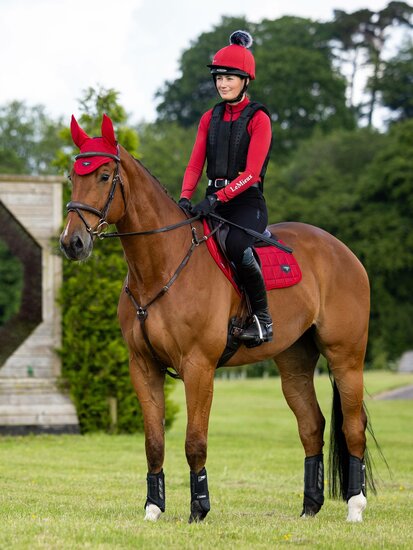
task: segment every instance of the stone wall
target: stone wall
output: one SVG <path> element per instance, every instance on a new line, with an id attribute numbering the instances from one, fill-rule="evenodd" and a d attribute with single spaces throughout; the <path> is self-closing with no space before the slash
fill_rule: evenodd
<path id="1" fill-rule="evenodd" d="M 3 350 L 10 344 L 11 354 L 5 359 L 0 352 L 0 431 L 22 433 L 26 430 L 37 432 L 77 431 L 78 423 L 75 410 L 69 399 L 58 390 L 56 385 L 61 369 L 60 360 L 56 352 L 61 343 L 61 326 L 59 309 L 56 300 L 62 277 L 62 260 L 58 250 L 57 239 L 62 225 L 62 186 L 61 179 L 49 176 L 36 177 L 0 175 L 0 206 L 10 221 L 7 226 L 0 225 L 0 237 L 10 244 L 16 238 L 11 226 L 19 223 L 24 230 L 25 240 L 32 239 L 33 250 L 40 247 L 39 261 L 41 265 L 39 282 L 31 278 L 35 260 L 25 253 L 18 258 L 24 265 L 25 287 L 22 294 L 22 304 L 19 314 L 0 329 L 2 333 Z M 41 304 L 27 303 L 27 296 L 37 296 Z M 39 306 L 40 314 L 27 322 L 31 312 Z M 11 342 L 20 329 L 23 341 Z M 38 292 L 32 292 L 35 284 L 41 286 Z"/>

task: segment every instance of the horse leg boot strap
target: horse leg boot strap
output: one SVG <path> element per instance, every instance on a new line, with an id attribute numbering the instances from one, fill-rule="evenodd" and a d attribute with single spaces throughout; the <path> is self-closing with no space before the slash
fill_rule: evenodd
<path id="1" fill-rule="evenodd" d="M 321 454 L 305 458 L 304 467 L 304 491 L 303 510 L 301 516 L 313 516 L 317 514 L 321 508 L 324 502 L 324 476 L 323 455 Z"/>
<path id="2" fill-rule="evenodd" d="M 149 504 L 156 504 L 163 513 L 165 510 L 165 488 L 164 473 L 162 469 L 160 473 L 154 474 L 147 473 L 147 497 L 144 508 Z"/>
<path id="3" fill-rule="evenodd" d="M 198 473 L 191 471 L 190 476 L 191 504 L 191 513 L 189 519 L 189 523 L 200 521 L 204 519 L 210 510 L 209 492 L 208 487 L 207 473 L 205 468 L 201 468 L 203 469 Z"/>
<path id="4" fill-rule="evenodd" d="M 254 347 L 259 345 L 264 342 L 268 342 L 272 341 L 273 334 L 272 321 L 268 307 L 267 294 L 261 270 L 251 248 L 249 246 L 244 252 L 241 263 L 236 265 L 241 282 L 248 297 L 251 305 L 253 316 L 253 322 L 244 330 L 240 334 L 239 339 L 245 343 L 247 347 Z"/>

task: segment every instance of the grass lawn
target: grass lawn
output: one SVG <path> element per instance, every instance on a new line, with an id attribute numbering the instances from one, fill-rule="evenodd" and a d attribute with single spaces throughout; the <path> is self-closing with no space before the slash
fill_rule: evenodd
<path id="1" fill-rule="evenodd" d="M 413 547 L 413 401 L 381 401 L 365 396 L 377 438 L 391 468 L 390 474 L 371 441 L 370 446 L 377 470 L 379 496 L 370 495 L 362 524 L 346 524 L 346 504 L 328 499 L 316 518 L 300 519 L 303 478 L 303 451 L 298 438 L 295 420 L 281 393 L 279 378 L 247 380 L 217 380 L 209 432 L 208 473 L 212 510 L 203 524 L 188 525 L 189 505 L 189 473 L 184 454 L 185 410 L 182 382 L 175 385 L 174 398 L 180 405 L 180 413 L 172 429 L 167 433 L 165 465 L 167 508 L 163 518 L 156 524 L 143 522 L 143 508 L 146 491 L 146 466 L 143 436 L 110 436 L 102 434 L 83 436 L 37 436 L 0 438 L 0 549 L 51 549 L 192 548 L 201 549 L 298 548 L 405 549 Z M 365 378 L 367 393 L 372 394 L 406 384 L 413 384 L 413 376 L 367 371 Z M 332 396 L 330 382 L 325 375 L 316 380 L 320 404 L 328 421 Z"/>

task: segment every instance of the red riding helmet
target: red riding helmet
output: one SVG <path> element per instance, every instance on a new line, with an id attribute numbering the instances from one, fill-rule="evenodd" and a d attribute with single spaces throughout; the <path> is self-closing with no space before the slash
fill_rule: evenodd
<path id="1" fill-rule="evenodd" d="M 244 77 L 249 77 L 251 81 L 255 79 L 255 61 L 253 55 L 248 49 L 252 44 L 253 40 L 250 34 L 246 31 L 238 30 L 231 34 L 230 39 L 230 45 L 219 50 L 215 55 L 211 64 L 207 65 L 210 69 L 213 76 L 220 74 L 232 74 Z"/>

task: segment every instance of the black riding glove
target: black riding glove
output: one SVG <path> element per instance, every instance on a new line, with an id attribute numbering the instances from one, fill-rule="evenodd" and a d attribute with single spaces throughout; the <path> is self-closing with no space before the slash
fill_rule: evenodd
<path id="1" fill-rule="evenodd" d="M 212 212 L 215 208 L 219 200 L 216 194 L 211 194 L 204 199 L 192 208 L 192 213 L 195 215 L 199 214 L 206 215 Z"/>
<path id="2" fill-rule="evenodd" d="M 189 199 L 185 198 L 180 198 L 178 202 L 178 204 L 184 211 L 191 212 L 192 206 L 192 205 Z"/>

